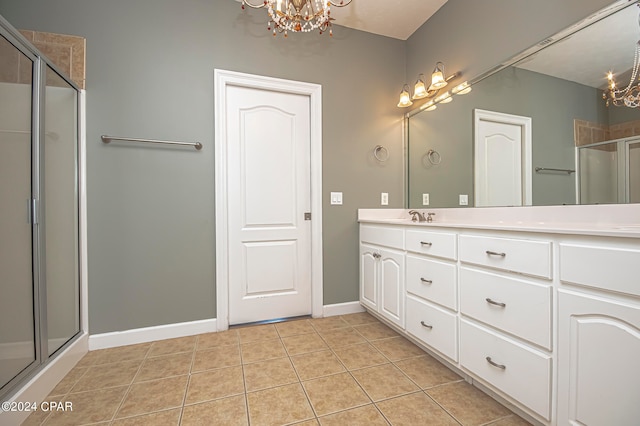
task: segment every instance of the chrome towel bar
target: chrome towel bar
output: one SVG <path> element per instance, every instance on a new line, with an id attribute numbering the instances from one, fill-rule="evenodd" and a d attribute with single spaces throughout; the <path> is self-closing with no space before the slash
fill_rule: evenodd
<path id="1" fill-rule="evenodd" d="M 188 142 L 170 141 L 162 140 L 144 139 L 124 137 L 110 136 L 106 135 L 102 135 L 101 138 L 104 143 L 107 144 L 112 141 L 116 140 L 121 141 L 127 141 L 147 143 L 162 144 L 172 145 L 187 146 L 193 146 L 197 150 L 201 150 L 203 145 L 199 142 Z"/>
<path id="2" fill-rule="evenodd" d="M 575 173 L 575 170 L 567 169 L 548 168 L 540 167 L 536 167 L 535 170 L 536 172 L 545 171 L 552 171 L 568 173 L 568 174 Z"/>

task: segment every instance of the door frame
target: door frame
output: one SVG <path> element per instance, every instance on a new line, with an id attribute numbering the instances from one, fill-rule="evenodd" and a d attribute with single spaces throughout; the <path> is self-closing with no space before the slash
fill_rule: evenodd
<path id="1" fill-rule="evenodd" d="M 478 202 L 479 190 L 477 183 L 479 180 L 479 169 L 477 165 L 480 160 L 478 147 L 481 142 L 478 130 L 480 121 L 487 121 L 520 126 L 522 139 L 521 146 L 521 163 L 522 185 L 522 206 L 532 206 L 532 119 L 528 117 L 509 114 L 493 111 L 478 109 L 474 109 L 474 125 L 473 129 L 474 135 L 474 204 Z"/>
<path id="2" fill-rule="evenodd" d="M 215 109 L 214 114 L 215 136 L 215 184 L 216 278 L 216 321 L 218 332 L 229 328 L 229 297 L 228 218 L 227 214 L 228 204 L 228 170 L 227 133 L 226 124 L 227 86 L 235 86 L 308 96 L 310 103 L 310 162 L 311 230 L 311 304 L 313 317 L 321 317 L 323 312 L 322 203 L 322 86 L 317 84 L 288 80 L 218 69 L 214 69 L 214 89 Z"/>

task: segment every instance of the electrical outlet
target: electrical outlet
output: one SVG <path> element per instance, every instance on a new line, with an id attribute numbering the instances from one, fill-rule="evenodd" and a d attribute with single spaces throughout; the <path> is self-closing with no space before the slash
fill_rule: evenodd
<path id="1" fill-rule="evenodd" d="M 381 193 L 381 205 L 388 205 L 389 200 L 388 197 L 388 193 Z"/>
<path id="2" fill-rule="evenodd" d="M 343 203 L 343 196 L 342 192 L 331 192 L 330 204 L 333 205 L 342 205 Z"/>
<path id="3" fill-rule="evenodd" d="M 427 193 L 423 193 L 422 196 L 422 205 L 425 206 L 429 205 L 430 201 L 429 200 L 429 194 Z"/>
<path id="4" fill-rule="evenodd" d="M 468 205 L 468 195 L 466 194 L 460 194 L 459 197 L 459 205 Z"/>

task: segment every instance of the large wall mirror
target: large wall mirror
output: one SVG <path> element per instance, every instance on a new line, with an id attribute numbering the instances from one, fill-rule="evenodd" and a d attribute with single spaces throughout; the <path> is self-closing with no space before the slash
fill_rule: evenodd
<path id="1" fill-rule="evenodd" d="M 452 207 L 466 206 L 569 205 L 570 204 L 640 203 L 640 108 L 606 105 L 602 95 L 608 84 L 607 73 L 613 71 L 618 88 L 629 85 L 636 46 L 640 38 L 639 9 L 636 1 L 626 5 L 619 3 L 613 8 L 543 41 L 536 46 L 471 81 L 471 93 L 453 96 L 453 102 L 438 105 L 434 111 L 417 110 L 407 114 L 407 208 Z"/>

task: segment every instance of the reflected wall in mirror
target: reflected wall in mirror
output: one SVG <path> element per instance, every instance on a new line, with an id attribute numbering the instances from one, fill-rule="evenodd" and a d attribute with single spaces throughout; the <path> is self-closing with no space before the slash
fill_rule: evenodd
<path id="1" fill-rule="evenodd" d="M 639 183 L 638 140 L 630 137 L 640 135 L 640 108 L 606 106 L 602 96 L 607 84 L 606 74 L 610 70 L 614 71 L 619 88 L 629 84 L 635 46 L 640 36 L 637 1 L 625 7 L 573 33 L 567 30 L 542 42 L 538 46 L 518 55 L 505 67 L 472 80 L 472 92 L 463 96 L 455 96 L 453 101 L 434 110 L 408 114 L 407 125 L 408 166 L 407 191 L 408 208 L 423 208 L 423 194 L 429 194 L 429 207 L 457 207 L 461 205 L 461 195 L 468 195 L 468 206 L 477 205 L 474 192 L 480 187 L 478 178 L 474 179 L 474 170 L 478 171 L 474 158 L 474 116 L 478 110 L 514 115 L 531 119 L 532 136 L 529 172 L 522 180 L 531 182 L 531 202 L 523 197 L 521 202 L 506 205 L 553 205 L 640 202 L 636 194 Z M 504 155 L 489 168 L 499 177 L 504 169 L 514 169 L 513 164 L 507 164 Z M 497 152 L 506 148 L 496 137 L 493 149 Z M 607 175 L 607 184 L 600 179 Z M 520 164 L 524 174 L 526 164 Z"/>

